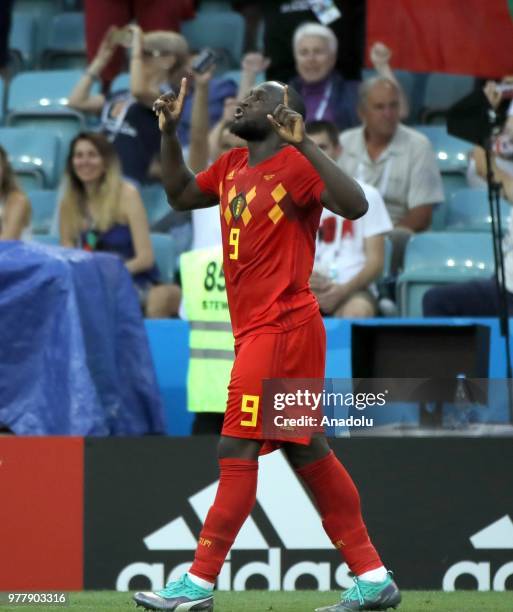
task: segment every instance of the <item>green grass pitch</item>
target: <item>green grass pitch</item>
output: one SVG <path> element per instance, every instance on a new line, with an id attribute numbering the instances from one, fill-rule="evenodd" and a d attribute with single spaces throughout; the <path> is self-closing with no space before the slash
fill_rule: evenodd
<path id="1" fill-rule="evenodd" d="M 215 612 L 312 612 L 317 607 L 334 603 L 339 599 L 339 592 L 296 591 L 290 592 L 245 591 L 247 592 L 216 592 Z M 513 593 L 462 591 L 449 593 L 421 591 L 405 591 L 403 595 L 403 602 L 397 610 L 403 612 L 513 612 Z M 136 610 L 130 593 L 104 591 L 96 592 L 70 593 L 70 607 L 34 605 L 28 607 L 34 612 L 55 612 L 60 609 L 76 612 L 116 612 Z M 27 606 L 0 606 L 1 612 L 13 612 L 17 609 L 27 610 Z M 142 608 L 137 609 L 142 612 Z"/>

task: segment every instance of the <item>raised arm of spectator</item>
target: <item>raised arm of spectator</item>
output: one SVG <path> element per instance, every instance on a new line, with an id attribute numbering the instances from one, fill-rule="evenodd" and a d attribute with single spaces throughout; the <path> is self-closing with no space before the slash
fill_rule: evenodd
<path id="1" fill-rule="evenodd" d="M 216 160 L 219 156 L 221 152 L 219 146 L 221 134 L 227 123 L 233 120 L 234 110 L 238 103 L 237 98 L 226 98 L 224 102 L 223 114 L 221 118 L 210 131 L 208 136 L 209 150 L 209 155 L 211 160 Z"/>
<path id="2" fill-rule="evenodd" d="M 268 68 L 270 64 L 270 59 L 264 57 L 262 53 L 258 52 L 249 52 L 244 55 L 241 62 L 241 76 L 238 89 L 237 99 L 241 100 L 247 96 L 252 88 L 255 86 L 257 76 Z"/>
<path id="3" fill-rule="evenodd" d="M 503 193 L 510 203 L 513 203 L 513 179 L 510 174 L 500 169 L 495 162 L 495 155 L 491 154 L 491 163 L 494 180 L 502 184 Z M 475 146 L 470 155 L 475 163 L 475 170 L 478 176 L 486 181 L 488 169 L 485 149 L 480 146 Z M 497 111 L 503 101 L 503 92 L 497 87 L 498 83 L 494 81 L 487 81 L 483 91 L 493 109 Z M 513 102 L 510 102 L 510 108 L 504 124 L 501 131 L 502 136 L 509 134 L 510 139 L 513 141 L 513 114 L 509 114 L 513 111 Z M 502 84 L 513 84 L 513 76 L 508 76 L 503 79 Z M 469 175 L 472 176 L 472 170 Z M 471 170 L 471 165 L 468 169 Z"/>
<path id="4" fill-rule="evenodd" d="M 129 73 L 130 71 L 130 90 L 133 97 L 142 104 L 151 108 L 155 99 L 159 96 L 161 92 L 156 84 L 149 81 L 143 67 L 143 47 L 144 35 L 140 27 L 134 24 L 130 26 L 132 34 Z"/>
<path id="5" fill-rule="evenodd" d="M 370 53 L 370 59 L 378 75 L 386 78 L 392 81 L 397 86 L 399 93 L 400 117 L 402 120 L 408 117 L 410 111 L 409 102 L 403 89 L 397 79 L 390 65 L 390 61 L 392 54 L 389 48 L 381 42 L 375 42 L 371 48 Z"/>
<path id="6" fill-rule="evenodd" d="M 218 203 L 218 196 L 208 195 L 202 192 L 197 184 L 194 174 L 185 163 L 181 146 L 176 133 L 178 123 L 183 109 L 183 105 L 186 93 L 187 81 L 184 77 L 181 82 L 180 92 L 177 97 L 171 94 L 160 96 L 156 101 L 153 108 L 158 116 L 161 133 L 161 148 L 162 180 L 170 205 L 176 210 L 184 211 L 213 206 Z"/>
<path id="7" fill-rule="evenodd" d="M 266 70 L 270 63 L 270 60 L 258 52 L 246 53 L 241 62 L 241 77 L 237 94 L 237 98 L 225 98 L 223 114 L 221 118 L 210 131 L 209 136 L 210 159 L 215 160 L 220 155 L 219 146 L 220 136 L 227 122 L 233 120 L 233 113 L 238 101 L 242 100 L 256 84 L 256 79 L 258 74 Z"/>
<path id="8" fill-rule="evenodd" d="M 100 114 L 105 101 L 105 96 L 102 94 L 91 94 L 91 89 L 95 81 L 99 79 L 101 73 L 110 60 L 117 46 L 116 37 L 119 31 L 116 27 L 112 26 L 108 30 L 105 35 L 94 59 L 89 65 L 71 93 L 68 102 L 68 106 L 79 111 Z"/>
<path id="9" fill-rule="evenodd" d="M 206 168 L 209 161 L 209 137 L 208 133 L 209 127 L 208 99 L 209 93 L 209 85 L 214 73 L 215 66 L 211 66 L 213 67 L 203 74 L 193 73 L 195 85 L 191 115 L 191 121 L 189 151 L 189 166 L 195 174 Z"/>
<path id="10" fill-rule="evenodd" d="M 492 108 L 496 111 L 498 111 L 501 104 L 504 100 L 504 93 L 498 87 L 498 83 L 490 80 L 486 82 L 483 92 L 487 98 Z M 509 133 L 513 134 L 513 101 L 510 101 L 503 129 L 509 131 Z M 513 86 L 513 75 L 508 75 L 502 79 L 501 85 L 508 85 Z"/>

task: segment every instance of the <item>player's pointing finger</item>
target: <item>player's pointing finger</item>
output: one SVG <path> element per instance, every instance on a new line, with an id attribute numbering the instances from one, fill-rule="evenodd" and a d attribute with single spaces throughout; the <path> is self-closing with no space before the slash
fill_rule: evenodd
<path id="1" fill-rule="evenodd" d="M 181 81 L 179 95 L 178 93 L 177 104 L 178 108 L 181 109 L 183 105 L 184 99 L 186 94 L 187 86 L 187 80 L 184 76 Z"/>
<path id="2" fill-rule="evenodd" d="M 284 88 L 284 94 L 283 105 L 286 107 L 288 107 L 288 101 L 289 103 L 288 94 L 288 85 L 285 85 Z"/>

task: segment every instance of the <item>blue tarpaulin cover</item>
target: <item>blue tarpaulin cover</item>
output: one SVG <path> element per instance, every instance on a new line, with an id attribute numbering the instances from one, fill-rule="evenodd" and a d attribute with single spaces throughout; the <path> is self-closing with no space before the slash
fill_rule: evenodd
<path id="1" fill-rule="evenodd" d="M 0 241 L 0 423 L 19 435 L 127 435 L 156 434 L 164 432 L 163 409 L 139 304 L 129 273 L 119 257 L 107 254 L 92 254 L 82 251 L 32 243 Z"/>

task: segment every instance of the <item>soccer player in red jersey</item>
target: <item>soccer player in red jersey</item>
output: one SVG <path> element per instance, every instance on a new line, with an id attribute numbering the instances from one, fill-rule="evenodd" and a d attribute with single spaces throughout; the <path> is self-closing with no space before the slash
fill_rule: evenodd
<path id="1" fill-rule="evenodd" d="M 316 300 L 308 285 L 313 266 L 316 234 L 323 206 L 348 219 L 361 218 L 368 206 L 360 187 L 314 144 L 304 131 L 304 105 L 298 93 L 277 82 L 266 82 L 254 88 L 235 110 L 232 132 L 247 141 L 247 148 L 234 149 L 221 156 L 211 167 L 196 176 L 186 167 L 176 133 L 186 88 L 185 79 L 178 96 L 163 95 L 154 103 L 162 135 L 161 153 L 164 185 L 171 205 L 179 211 L 219 205 L 223 242 L 224 272 L 235 343 L 235 359 L 228 391 L 228 403 L 218 449 L 220 478 L 218 490 L 201 532 L 193 564 L 186 575 L 155 593 L 135 593 L 134 600 L 151 610 L 213 610 L 213 587 L 229 550 L 255 503 L 259 454 L 274 449 L 262 432 L 262 380 L 281 378 L 324 379 L 325 360 L 325 331 Z M 343 593 L 341 602 L 322 610 L 333 612 L 352 610 L 382 610 L 399 605 L 401 595 L 370 540 L 361 515 L 359 494 L 348 473 L 332 452 L 324 436 L 318 435 L 303 439 L 281 441 L 281 447 L 315 499 L 326 532 L 355 575 L 355 586 Z"/>

